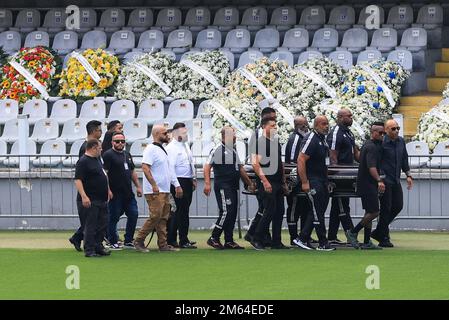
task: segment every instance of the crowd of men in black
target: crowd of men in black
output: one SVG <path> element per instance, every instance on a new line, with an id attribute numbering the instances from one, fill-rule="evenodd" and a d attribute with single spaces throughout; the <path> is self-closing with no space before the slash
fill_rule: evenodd
<path id="1" fill-rule="evenodd" d="M 408 189 L 413 186 L 405 143 L 399 135 L 400 128 L 394 120 L 372 123 L 370 137 L 359 150 L 350 128 L 353 122 L 351 110 L 342 109 L 338 112 L 337 125 L 329 131 L 329 120 L 324 116 L 316 116 L 311 130 L 305 117 L 297 116 L 294 120 L 294 132 L 290 135 L 285 151 L 285 163 L 296 164 L 299 182 L 294 191 L 288 189 L 277 131 L 277 116 L 275 108 L 267 107 L 262 110 L 260 126 L 254 133 L 249 143 L 250 162 L 256 175 L 256 184 L 250 179 L 235 149 L 236 133 L 232 127 L 224 127 L 221 131 L 221 142 L 211 152 L 204 166 L 204 195 L 209 196 L 211 192 L 211 171 L 214 173 L 214 190 L 219 210 L 219 216 L 207 244 L 216 249 L 244 249 L 232 239 L 239 203 L 239 187 L 240 179 L 257 195 L 258 210 L 244 238 L 257 250 L 272 249 L 288 249 L 292 246 L 307 250 L 330 251 L 346 243 L 336 238 L 341 223 L 349 244 L 358 249 L 377 249 L 394 246 L 390 239 L 389 226 L 400 212 L 403 205 L 403 194 L 400 180 L 401 172 L 406 173 Z M 125 150 L 126 140 L 119 121 L 114 121 L 109 124 L 103 143 L 99 140 L 102 134 L 100 121 L 90 121 L 87 125 L 88 136 L 80 150 L 75 172 L 75 185 L 78 191 L 77 204 L 81 226 L 69 240 L 78 251 L 82 251 L 81 244 L 84 240 L 84 253 L 88 257 L 109 255 L 111 250 L 126 248 L 149 252 L 143 241 L 151 230 L 157 231 L 159 251 L 176 251 L 180 248 L 196 249 L 196 244 L 187 238 L 190 205 L 193 193 L 197 186 L 191 153 L 185 146 L 188 134 L 184 123 L 177 123 L 173 129 L 182 133 L 173 136 L 173 141 L 168 144 L 167 129 L 161 126 L 154 126 L 152 134 L 155 141 L 144 156 L 143 171 L 144 190 L 140 185 L 131 154 Z M 355 227 L 350 216 L 349 198 L 333 198 L 331 202 L 329 229 L 326 233 L 325 216 L 329 201 L 328 165 L 352 165 L 358 162 L 357 193 L 361 198 L 365 216 Z M 150 217 L 139 234 L 138 239 L 134 239 L 138 215 L 137 203 L 132 185 L 134 184 L 138 198 L 144 194 L 148 202 Z M 287 197 L 287 222 L 290 238 L 290 247 L 281 242 L 281 230 L 285 212 L 284 197 Z M 127 217 L 124 244 L 118 239 L 117 224 L 124 213 Z M 165 193 L 172 196 L 170 217 L 165 213 L 168 202 Z M 357 235 L 364 228 L 364 239 L 362 243 L 358 242 Z M 377 228 L 371 233 L 372 221 L 378 217 Z M 164 177 L 159 171 L 166 170 L 167 176 L 173 173 L 175 177 Z M 298 190 L 306 193 L 308 197 L 297 197 Z M 224 246 L 219 240 L 223 232 L 225 240 Z M 315 228 L 318 240 L 311 237 Z M 371 239 L 377 240 L 379 245 L 372 244 Z M 180 243 L 176 242 L 178 230 Z M 108 248 L 103 246 L 105 238 Z M 167 184 L 172 186 L 165 191 Z"/>

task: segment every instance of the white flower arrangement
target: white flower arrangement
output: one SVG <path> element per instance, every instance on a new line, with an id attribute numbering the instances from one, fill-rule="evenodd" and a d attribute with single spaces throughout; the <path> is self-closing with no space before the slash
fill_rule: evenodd
<path id="1" fill-rule="evenodd" d="M 135 67 L 134 63 L 147 67 L 171 89 L 173 86 L 173 74 L 172 76 L 174 62 L 166 55 L 161 53 L 147 53 L 134 60 L 124 66 L 118 80 L 116 91 L 117 97 L 121 99 L 128 99 L 136 102 L 139 104 L 147 99 L 164 99 L 168 94 L 154 81 L 148 76 Z"/>
<path id="2" fill-rule="evenodd" d="M 431 152 L 433 151 L 436 145 L 440 142 L 445 141 L 449 139 L 449 99 L 446 98 L 428 112 L 423 114 L 422 115 L 419 121 L 417 134 L 413 138 L 413 140 L 420 141 L 425 141 L 428 145 Z"/>
<path id="3" fill-rule="evenodd" d="M 181 63 L 176 64 L 172 71 L 174 88 L 173 89 L 173 97 L 179 99 L 188 99 L 193 100 L 210 99 L 217 95 L 218 89 L 202 75 L 185 65 L 181 61 Z M 207 51 L 190 54 L 185 59 L 192 62 L 209 73 L 217 82 L 221 86 L 223 87 L 227 85 L 230 69 L 229 62 L 225 54 L 220 51 Z"/>

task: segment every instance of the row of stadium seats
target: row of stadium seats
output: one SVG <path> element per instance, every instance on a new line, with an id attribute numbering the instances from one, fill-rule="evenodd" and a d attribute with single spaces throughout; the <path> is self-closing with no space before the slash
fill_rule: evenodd
<path id="1" fill-rule="evenodd" d="M 133 10 L 126 21 L 126 14 L 124 10 L 117 8 L 109 8 L 102 12 L 100 20 L 97 27 L 97 13 L 92 9 L 82 9 L 80 31 L 85 32 L 94 28 L 100 29 L 108 32 L 114 32 L 126 27 L 133 31 L 141 32 L 152 27 L 158 28 L 164 31 L 171 31 L 181 26 L 197 31 L 211 25 L 224 30 L 229 30 L 238 26 L 245 26 L 252 30 L 257 30 L 268 25 L 276 26 L 281 29 L 299 24 L 314 30 L 321 28 L 326 24 L 341 30 L 346 30 L 356 24 L 356 13 L 352 6 L 342 5 L 332 9 L 327 20 L 324 6 L 310 6 L 300 11 L 292 7 L 280 7 L 275 9 L 270 18 L 266 7 L 255 7 L 247 8 L 241 15 L 237 8 L 233 7 L 220 8 L 215 14 L 213 21 L 211 10 L 206 7 L 199 7 L 190 9 L 183 20 L 182 11 L 178 8 L 165 8 L 159 11 L 155 24 L 153 11 L 149 8 L 141 8 Z M 44 31 L 54 33 L 64 30 L 67 15 L 63 9 L 54 9 L 47 11 L 41 26 L 41 13 L 35 9 L 28 9 L 20 11 L 15 18 L 14 22 L 12 10 L 0 9 L 0 32 L 9 29 L 27 33 L 40 28 Z M 404 30 L 416 22 L 421 27 L 432 29 L 443 24 L 443 8 L 439 5 L 433 4 L 421 7 L 415 21 L 413 9 L 410 5 L 401 5 L 392 7 L 389 11 L 386 21 L 386 26 Z M 357 20 L 358 25 L 364 26 L 368 15 L 363 8 Z M 385 24 L 385 11 L 384 7 L 380 7 L 380 23 Z"/>
<path id="2" fill-rule="evenodd" d="M 66 142 L 61 139 L 52 139 L 45 141 L 40 150 L 39 155 L 37 152 L 37 144 L 30 138 L 27 143 L 27 158 L 34 167 L 53 167 L 62 165 L 65 167 L 74 167 L 78 158 L 79 150 L 84 139 L 75 140 L 72 144 L 68 153 Z M 429 148 L 427 143 L 420 141 L 408 142 L 406 147 L 410 157 L 409 161 L 411 168 L 420 168 L 424 167 L 435 168 L 449 168 L 449 141 L 439 142 L 432 153 L 429 157 Z M 11 167 L 15 167 L 19 165 L 19 147 L 17 141 L 13 144 L 8 154 L 6 141 L 0 140 L 0 165 Z M 131 142 L 127 135 L 127 141 L 130 145 L 128 149 L 132 156 L 137 167 L 141 167 L 143 151 L 148 144 L 152 142 L 152 137 L 142 139 L 138 139 Z M 214 146 L 213 142 L 199 141 L 194 141 L 191 146 L 192 152 L 196 164 L 204 164 L 205 159 Z M 247 153 L 245 144 L 241 141 L 237 141 L 236 146 L 240 159 L 246 159 Z M 282 149 L 285 153 L 285 144 Z"/>
<path id="3" fill-rule="evenodd" d="M 162 121 L 172 122 L 194 120 L 194 105 L 192 101 L 188 100 L 175 100 L 170 103 L 167 114 L 165 116 L 164 103 L 159 100 L 147 100 L 141 103 L 138 108 L 137 118 L 136 117 L 136 107 L 133 101 L 127 100 L 118 100 L 112 103 L 107 117 L 106 114 L 106 103 L 101 99 L 94 99 L 85 101 L 82 105 L 79 115 L 77 115 L 77 105 L 75 101 L 68 99 L 62 99 L 54 102 L 49 118 L 61 125 L 70 120 L 77 118 L 84 121 L 93 120 L 98 120 L 108 122 L 112 120 L 117 120 L 124 121 L 136 118 L 145 121 L 149 125 Z M 34 99 L 26 102 L 23 107 L 22 114 L 30 115 L 28 120 L 31 125 L 35 124 L 40 120 L 48 118 L 48 103 L 44 100 L 38 99 Z M 4 124 L 11 120 L 16 119 L 18 114 L 18 106 L 15 100 L 6 99 L 0 101 L 0 124 Z M 197 118 L 201 117 L 205 103 L 204 101 L 199 107 L 197 114 Z"/>
<path id="4" fill-rule="evenodd" d="M 317 30 L 312 38 L 307 30 L 303 28 L 295 28 L 288 30 L 282 38 L 278 30 L 271 28 L 258 30 L 253 41 L 250 32 L 246 29 L 234 29 L 230 31 L 223 37 L 221 32 L 215 29 L 202 30 L 197 36 L 194 48 L 201 50 L 212 50 L 222 48 L 226 48 L 235 53 L 241 53 L 252 48 L 268 54 L 279 49 L 299 53 L 309 48 L 325 53 L 333 52 L 338 47 L 356 53 L 360 52 L 368 48 L 388 52 L 394 50 L 398 45 L 402 48 L 412 51 L 419 51 L 427 48 L 427 31 L 422 28 L 412 28 L 406 29 L 400 38 L 394 28 L 382 28 L 375 31 L 372 36 L 370 44 L 368 33 L 365 29 L 357 28 L 351 28 L 340 38 L 337 30 L 332 28 L 324 28 Z M 64 31 L 57 33 L 52 43 L 52 48 L 62 56 L 78 49 L 82 50 L 90 48 L 105 48 L 109 51 L 119 55 L 132 51 L 141 52 L 156 51 L 165 48 L 170 49 L 176 53 L 184 53 L 194 46 L 192 31 L 179 29 L 171 32 L 166 43 L 161 31 L 155 30 L 148 30 L 141 34 L 138 40 L 133 31 L 118 31 L 114 32 L 108 44 L 106 33 L 102 31 L 89 31 L 83 37 L 80 46 L 78 34 L 72 31 Z M 22 46 L 22 39 L 20 33 L 13 31 L 6 31 L 0 34 L 0 45 L 6 53 L 11 54 L 19 50 Z M 44 31 L 35 31 L 27 34 L 23 47 L 31 47 L 41 46 L 50 47 L 50 38 L 48 33 Z"/>

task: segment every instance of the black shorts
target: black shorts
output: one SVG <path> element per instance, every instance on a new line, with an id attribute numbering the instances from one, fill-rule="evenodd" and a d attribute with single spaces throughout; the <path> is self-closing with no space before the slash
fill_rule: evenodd
<path id="1" fill-rule="evenodd" d="M 373 193 L 369 193 L 363 194 L 361 196 L 362 206 L 364 210 L 368 213 L 379 213 L 380 209 L 379 197 L 377 192 L 371 192 Z"/>

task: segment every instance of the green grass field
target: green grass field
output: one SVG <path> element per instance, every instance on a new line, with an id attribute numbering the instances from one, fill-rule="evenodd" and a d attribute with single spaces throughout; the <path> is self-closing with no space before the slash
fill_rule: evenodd
<path id="1" fill-rule="evenodd" d="M 275 251 L 267 250 L 259 252 L 249 248 L 238 251 L 217 251 L 204 246 L 209 232 L 192 232 L 190 238 L 199 242 L 201 249 L 167 253 L 161 253 L 154 250 L 147 254 L 130 251 L 113 252 L 110 257 L 88 259 L 70 247 L 67 241 L 69 232 L 48 232 L 2 231 L 0 235 L 0 299 L 243 299 L 449 299 L 449 234 L 433 232 L 394 232 L 391 237 L 397 248 L 378 251 L 360 251 L 349 248 L 339 249 L 334 252 L 308 252 L 296 249 Z M 368 290 L 365 285 L 368 274 L 364 272 L 369 265 L 378 265 L 380 272 L 380 290 Z M 70 290 L 66 288 L 66 268 L 70 265 L 77 265 L 80 271 L 80 290 Z M 241 239 L 238 243 L 247 244 Z M 282 239 L 288 239 L 287 233 Z"/>

